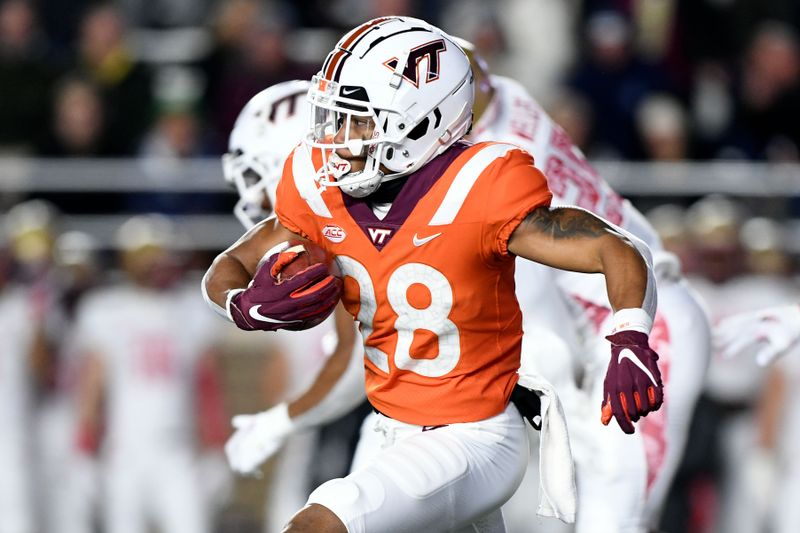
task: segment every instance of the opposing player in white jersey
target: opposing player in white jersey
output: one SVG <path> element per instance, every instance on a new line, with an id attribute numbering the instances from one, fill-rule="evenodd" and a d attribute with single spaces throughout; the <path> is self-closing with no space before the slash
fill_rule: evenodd
<path id="1" fill-rule="evenodd" d="M 228 152 L 222 157 L 225 180 L 236 188 L 239 198 L 234 208 L 234 214 L 247 230 L 273 214 L 277 184 L 281 176 L 284 162 L 307 129 L 309 108 L 306 97 L 310 83 L 306 81 L 290 81 L 275 85 L 256 94 L 242 109 L 231 132 Z M 335 413 L 342 414 L 363 397 L 349 392 L 354 389 L 358 391 L 363 388 L 359 350 L 355 351 L 349 366 L 347 357 L 354 344 L 355 331 L 350 318 L 341 314 L 336 335 L 333 316 L 313 329 L 300 332 L 280 331 L 268 338 L 287 359 L 289 377 L 283 401 L 269 412 L 275 413 L 268 424 L 275 430 L 288 429 L 289 399 L 295 419 L 302 412 L 303 398 L 300 393 L 307 391 L 327 358 L 332 357 L 336 362 L 320 380 L 332 384 L 331 372 L 338 378 L 340 372 L 349 369 L 344 376 L 347 381 L 337 386 L 337 390 L 346 391 L 350 398 Z M 283 445 L 274 448 L 282 450 L 273 469 L 266 507 L 265 532 L 277 531 L 306 500 L 310 490 L 310 470 L 316 446 L 317 433 L 312 424 L 295 422 L 291 426 L 296 433 Z M 241 448 L 234 439 L 227 448 L 240 459 Z M 248 428 L 250 420 L 246 415 L 236 418 L 237 427 Z M 235 470 L 250 469 L 233 462 Z M 313 411 L 305 414 L 307 419 L 315 416 Z M 344 358 L 337 358 L 333 353 L 343 353 Z"/>
<path id="2" fill-rule="evenodd" d="M 35 383 L 33 370 L 37 336 L 41 334 L 40 330 L 41 318 L 35 311 L 30 291 L 11 282 L 11 258 L 6 249 L 4 228 L 0 228 L 0 334 L 4 340 L 2 354 L 0 358 L 0 425 L 3 435 L 0 442 L 0 533 L 32 533 L 38 529 L 35 523 L 32 487 L 34 458 L 32 456 L 33 394 Z"/>
<path id="3" fill-rule="evenodd" d="M 87 295 L 78 312 L 75 344 L 85 358 L 82 375 L 79 444 L 88 453 L 99 450 L 104 469 L 104 528 L 111 533 L 144 533 L 154 523 L 165 533 L 205 533 L 210 531 L 210 518 L 202 500 L 202 486 L 209 481 L 198 479 L 196 467 L 198 445 L 214 445 L 198 436 L 210 436 L 209 425 L 215 423 L 210 414 L 222 415 L 218 407 L 205 403 L 214 399 L 221 403 L 220 390 L 214 384 L 214 356 L 218 325 L 197 296 L 195 283 L 185 283 L 175 253 L 176 233 L 168 219 L 153 214 L 130 219 L 119 228 L 117 242 L 126 279 Z M 215 424 L 224 428 L 224 417 Z"/>
<path id="4" fill-rule="evenodd" d="M 580 408 L 586 396 L 571 398 L 569 386 L 559 388 L 570 423 L 580 504 L 576 525 L 577 532 L 641 532 L 656 526 L 662 504 L 683 450 L 693 410 L 704 379 L 710 351 L 710 334 L 706 315 L 681 275 L 677 258 L 665 252 L 656 233 L 640 212 L 614 191 L 589 163 L 564 131 L 547 114 L 520 84 L 510 79 L 489 74 L 485 64 L 473 55 L 473 69 L 477 76 L 476 103 L 486 105 L 471 134 L 472 139 L 514 142 L 529 151 L 546 176 L 553 194 L 553 205 L 576 205 L 597 214 L 645 241 L 653 253 L 658 287 L 659 307 L 651 337 L 659 353 L 667 400 L 664 409 L 640 422 L 638 434 L 627 436 L 595 425 L 593 411 Z M 603 372 L 607 358 L 604 336 L 608 330 L 610 314 L 603 281 L 599 277 L 541 268 L 532 262 L 517 261 L 518 295 L 527 324 L 546 324 L 569 344 L 574 369 L 554 369 L 551 356 L 532 347 L 542 372 L 558 387 L 565 377 L 577 380 L 593 406 L 601 400 Z M 564 308 L 542 307 L 543 295 L 555 284 L 566 298 L 570 318 L 563 316 Z M 569 332 L 564 332 L 565 325 L 577 325 L 580 342 L 576 347 Z M 607 492 L 614 492 L 614 505 L 608 505 Z"/>

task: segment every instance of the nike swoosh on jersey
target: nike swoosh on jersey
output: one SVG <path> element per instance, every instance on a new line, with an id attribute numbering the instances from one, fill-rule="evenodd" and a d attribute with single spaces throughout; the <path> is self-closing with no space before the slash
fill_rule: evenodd
<path id="1" fill-rule="evenodd" d="M 624 348 L 618 355 L 618 365 L 625 359 L 629 359 L 636 366 L 643 371 L 655 386 L 657 386 L 657 383 L 652 373 L 636 355 L 628 348 Z"/>
<path id="2" fill-rule="evenodd" d="M 441 232 L 429 236 L 424 238 L 418 238 L 416 232 L 413 237 L 413 242 L 414 246 L 419 247 L 443 234 Z"/>
<path id="3" fill-rule="evenodd" d="M 287 324 L 291 323 L 300 322 L 299 320 L 295 320 L 285 321 L 268 317 L 259 313 L 258 310 L 261 306 L 260 304 L 249 309 L 248 313 L 252 318 L 263 322 L 283 324 Z"/>

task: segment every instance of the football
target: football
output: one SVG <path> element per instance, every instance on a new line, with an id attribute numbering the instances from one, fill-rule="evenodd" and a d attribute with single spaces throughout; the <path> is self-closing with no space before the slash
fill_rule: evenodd
<path id="1" fill-rule="evenodd" d="M 276 277 L 278 283 L 290 279 L 299 273 L 316 264 L 325 264 L 330 274 L 335 276 L 341 278 L 341 274 L 332 256 L 325 251 L 322 247 L 310 241 L 297 239 L 291 239 L 287 248 L 279 254 L 293 256 L 293 258 L 286 258 L 290 261 L 281 268 Z"/>

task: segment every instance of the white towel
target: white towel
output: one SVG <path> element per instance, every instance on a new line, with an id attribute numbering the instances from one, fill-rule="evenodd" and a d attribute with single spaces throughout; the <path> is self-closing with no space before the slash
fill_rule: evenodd
<path id="1" fill-rule="evenodd" d="M 545 379 L 526 365 L 524 356 L 522 366 L 519 371 L 519 385 L 536 392 L 540 398 L 542 419 L 541 424 L 539 458 L 540 465 L 539 506 L 537 513 L 542 516 L 554 517 L 566 523 L 574 523 L 577 501 L 574 468 L 565 415 L 559 399 L 552 385 Z"/>

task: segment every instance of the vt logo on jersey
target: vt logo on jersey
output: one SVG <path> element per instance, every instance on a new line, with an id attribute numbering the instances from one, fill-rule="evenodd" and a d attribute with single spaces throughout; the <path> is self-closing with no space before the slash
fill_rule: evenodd
<path id="1" fill-rule="evenodd" d="M 383 245 L 392 234 L 392 230 L 384 228 L 376 228 L 368 227 L 367 229 L 371 239 L 374 244 L 379 246 Z"/>
<path id="2" fill-rule="evenodd" d="M 403 72 L 403 77 L 418 88 L 420 79 L 419 70 L 420 63 L 422 59 L 427 58 L 427 71 L 425 75 L 426 82 L 431 82 L 438 79 L 440 66 L 439 59 L 439 54 L 447 49 L 443 39 L 439 39 L 419 46 L 410 51 Z M 382 63 L 388 68 L 394 72 L 397 68 L 399 59 L 396 56 Z"/>

